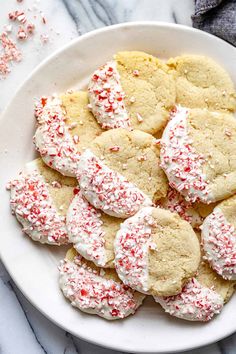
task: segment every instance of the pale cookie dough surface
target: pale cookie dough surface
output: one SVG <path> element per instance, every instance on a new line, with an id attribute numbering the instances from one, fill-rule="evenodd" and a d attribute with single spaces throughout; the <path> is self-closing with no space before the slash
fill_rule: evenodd
<path id="1" fill-rule="evenodd" d="M 60 95 L 56 95 L 49 97 L 42 97 L 35 107 L 35 115 L 39 124 L 34 137 L 34 143 L 42 158 L 46 164 L 66 176 L 75 176 L 80 154 L 90 141 L 100 134 L 102 130 L 91 113 L 88 108 L 88 98 L 86 92 L 81 91 Z"/>
<path id="2" fill-rule="evenodd" d="M 195 209 L 194 205 L 191 203 L 186 201 L 182 195 L 174 189 L 170 188 L 169 187 L 166 197 L 159 200 L 157 204 L 159 206 L 162 208 L 170 210 L 171 212 L 175 212 L 179 214 L 181 218 L 185 220 L 190 223 L 193 228 L 199 228 L 199 227 L 202 223 L 203 219 L 197 209 Z"/>
<path id="3" fill-rule="evenodd" d="M 195 209 L 202 219 L 204 219 L 210 214 L 211 214 L 215 207 L 218 203 L 218 202 L 213 203 L 209 204 L 206 204 L 199 202 L 193 204 Z"/>
<path id="4" fill-rule="evenodd" d="M 155 134 L 165 126 L 168 118 L 168 110 L 175 104 L 175 85 L 172 75 L 168 73 L 167 66 L 160 60 L 146 53 L 133 51 L 135 52 L 120 52 L 115 55 L 115 59 L 117 64 L 117 68 L 120 74 L 121 82 L 122 87 L 125 93 L 125 104 L 127 108 L 131 122 L 131 126 L 135 129 L 142 130 L 151 134 Z M 140 122 L 140 116 L 144 120 Z M 132 102 L 134 97 L 135 101 Z"/>
<path id="5" fill-rule="evenodd" d="M 227 280 L 224 279 L 215 272 L 209 265 L 207 261 L 202 260 L 200 264 L 196 278 L 202 285 L 208 288 L 213 290 L 217 293 L 223 298 L 225 304 L 226 303 L 228 302 L 235 291 L 235 286 L 236 282 L 231 281 Z"/>
<path id="6" fill-rule="evenodd" d="M 72 306 L 79 308 L 82 311 L 91 314 L 95 314 L 108 320 L 122 319 L 134 313 L 142 303 L 144 296 L 121 283 L 114 270 L 98 268 L 93 264 L 85 260 L 73 250 L 69 250 L 64 261 L 61 262 L 59 269 L 60 273 L 59 278 L 59 285 L 65 297 L 71 302 Z"/>
<path id="7" fill-rule="evenodd" d="M 89 148 L 97 157 L 102 158 L 103 163 L 111 169 L 119 173 L 136 186 L 150 198 L 154 202 L 166 195 L 168 186 L 166 177 L 159 165 L 160 161 L 159 154 L 159 148 L 155 143 L 155 139 L 149 134 L 136 130 L 130 132 L 122 128 L 114 130 L 111 130 L 103 133 L 93 141 Z"/>
<path id="8" fill-rule="evenodd" d="M 200 260 L 200 247 L 198 239 L 191 226 L 177 214 L 160 208 L 147 207 L 142 209 L 135 215 L 124 222 L 117 234 L 115 241 L 115 265 L 118 275 L 124 283 L 137 290 L 155 296 L 167 296 L 174 295 L 180 292 L 185 283 L 194 276 L 198 268 Z"/>
<path id="9" fill-rule="evenodd" d="M 170 121 L 164 131 L 161 141 L 162 146 L 161 153 L 162 166 L 166 173 L 170 182 L 171 186 L 175 188 L 189 200 L 193 202 L 200 201 L 204 203 L 211 203 L 225 198 L 235 193 L 236 189 L 236 161 L 235 154 L 231 153 L 236 149 L 236 121 L 233 115 L 221 112 L 217 113 L 199 109 L 189 109 L 178 107 L 176 111 L 172 113 Z"/>
<path id="10" fill-rule="evenodd" d="M 58 213 L 63 216 L 66 216 L 67 211 L 77 189 L 78 182 L 75 178 L 69 177 L 64 176 L 55 170 L 54 170 L 46 165 L 41 158 L 37 158 L 39 159 L 34 160 L 26 165 L 27 167 L 27 171 L 33 171 L 35 168 L 43 178 L 47 184 L 47 188 L 49 189 L 50 194 L 52 197 L 53 201 Z"/>
<path id="11" fill-rule="evenodd" d="M 236 95 L 233 83 L 228 74 L 220 65 L 208 57 L 193 55 L 183 55 L 178 57 L 169 59 L 167 63 L 175 78 L 176 84 L 176 103 L 191 108 L 206 108 L 213 111 L 226 110 L 232 112 L 236 110 Z"/>
<path id="12" fill-rule="evenodd" d="M 12 212 L 23 226 L 23 231 L 35 241 L 55 245 L 67 244 L 69 242 L 67 232 L 65 221 L 66 212 L 73 196 L 74 186 L 76 181 L 71 178 L 64 178 L 58 173 L 52 170 L 45 165 L 41 159 L 37 159 L 27 164 L 23 173 L 20 173 L 17 179 L 13 180 L 8 186 L 11 191 L 11 198 L 10 200 Z"/>
<path id="13" fill-rule="evenodd" d="M 83 152 L 84 148 L 86 148 L 90 142 L 103 132 L 103 131 L 99 125 L 88 107 L 89 102 L 87 92 L 83 91 L 68 93 L 59 96 L 67 118 L 65 122 L 66 126 L 67 126 L 72 137 L 77 136 L 79 139 L 77 144 L 76 144 L 78 151 Z"/>
<path id="14" fill-rule="evenodd" d="M 190 118 L 188 126 L 190 137 L 193 141 L 193 146 L 199 154 L 203 155 L 206 161 L 203 165 L 203 172 L 209 182 L 209 189 L 212 196 L 210 202 L 215 202 L 219 200 L 224 199 L 236 192 L 236 155 L 231 152 L 235 151 L 236 145 L 236 121 L 233 115 L 222 113 L 219 114 L 202 110 L 194 110 L 190 114 Z"/>
<path id="15" fill-rule="evenodd" d="M 171 73 L 168 73 L 168 67 L 160 60 L 150 55 L 143 52 L 134 51 L 128 52 L 118 52 L 114 57 L 114 60 L 106 64 L 95 72 L 91 79 L 89 86 L 89 95 L 94 114 L 97 118 L 104 128 L 119 128 L 117 127 L 137 129 L 153 134 L 157 134 L 166 124 L 168 117 L 168 110 L 175 104 L 175 83 Z M 104 108 L 102 112 L 100 108 Z"/>
<path id="16" fill-rule="evenodd" d="M 97 266 L 104 267 L 114 268 L 113 259 L 114 261 L 114 247 L 113 245 L 116 233 L 120 227 L 121 219 L 110 216 L 96 209 L 83 197 L 82 193 L 78 189 L 78 191 L 71 203 L 67 213 L 66 223 L 68 232 L 69 239 L 73 244 L 75 249 L 85 258 L 91 261 Z"/>
<path id="17" fill-rule="evenodd" d="M 236 197 L 234 196 L 218 204 L 213 211 L 204 221 L 202 228 L 202 240 L 205 256 L 214 270 L 225 279 L 236 280 L 236 223 L 235 219 L 236 213 Z"/>

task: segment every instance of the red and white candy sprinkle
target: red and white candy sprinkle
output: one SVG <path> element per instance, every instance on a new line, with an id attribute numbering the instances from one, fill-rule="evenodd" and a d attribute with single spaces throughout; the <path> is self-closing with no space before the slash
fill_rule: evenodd
<path id="1" fill-rule="evenodd" d="M 120 81 L 120 76 L 116 66 L 116 61 L 112 61 L 107 63 L 94 72 L 88 86 L 88 94 L 92 112 L 98 121 L 104 129 L 121 128 L 130 129 L 130 121 L 127 110 L 126 111 L 124 100 L 125 95 L 122 89 Z"/>
<path id="2" fill-rule="evenodd" d="M 201 225 L 203 221 L 201 217 L 193 207 L 192 203 L 185 200 L 183 196 L 178 192 L 174 189 L 170 188 L 169 189 L 167 193 L 167 196 L 160 201 L 158 203 L 159 206 L 172 212 L 174 212 L 178 213 L 181 218 L 185 220 L 191 224 L 193 228 L 197 228 Z"/>
<path id="3" fill-rule="evenodd" d="M 74 243 L 74 248 L 85 258 L 94 262 L 98 266 L 105 266 L 107 261 L 106 254 L 105 245 L 105 241 L 104 237 L 105 233 L 102 228 L 103 223 L 101 219 L 101 214 L 82 196 L 81 192 L 78 192 L 73 199 L 68 210 L 67 215 L 67 228 L 70 242 Z"/>
<path id="4" fill-rule="evenodd" d="M 14 62 L 18 62 L 22 60 L 23 54 L 23 47 L 22 50 L 20 49 L 22 43 L 30 39 L 35 33 L 35 28 L 37 25 L 36 42 L 39 38 L 41 42 L 46 43 L 49 39 L 48 33 L 40 34 L 40 30 L 42 26 L 39 22 L 39 18 L 43 23 L 43 27 L 45 27 L 46 20 L 45 19 L 38 7 L 37 4 L 33 4 L 33 7 L 28 7 L 27 9 L 24 5 L 16 4 L 24 1 L 22 0 L 17 0 L 15 6 L 19 8 L 10 12 L 6 17 L 7 22 L 3 27 L 3 31 L 0 35 L 1 40 L 0 41 L 0 79 L 5 79 L 11 71 L 11 67 Z M 14 48 L 15 53 L 10 55 L 8 54 L 9 48 L 13 52 Z M 7 40 L 7 46 L 2 42 Z M 15 41 L 20 45 L 16 47 Z M 50 32 L 54 31 L 51 27 Z M 11 22 L 9 25 L 9 20 Z"/>
<path id="5" fill-rule="evenodd" d="M 179 106 L 171 114 L 171 119 L 164 131 L 161 141 L 161 151 L 160 155 L 161 161 L 161 166 L 167 174 L 171 187 L 179 191 L 187 200 L 192 202 L 201 201 L 207 203 L 211 201 L 208 184 L 206 177 L 203 173 L 202 167 L 205 161 L 204 156 L 198 153 L 192 145 L 192 141 L 188 135 L 187 123 L 188 119 L 188 110 Z"/>
<path id="6" fill-rule="evenodd" d="M 17 37 L 19 40 L 23 40 L 27 39 L 27 34 L 26 30 L 22 27 L 20 26 L 18 30 Z"/>
<path id="7" fill-rule="evenodd" d="M 23 231 L 30 236 L 33 240 L 54 245 L 68 244 L 68 238 L 65 223 L 65 218 L 59 215 L 54 205 L 48 189 L 47 185 L 41 176 L 36 172 L 25 175 L 21 173 L 18 178 L 8 184 L 7 188 L 11 190 L 11 196 L 10 203 L 12 211 L 23 226 Z"/>
<path id="8" fill-rule="evenodd" d="M 17 11 L 14 11 L 8 14 L 8 16 L 9 20 L 13 21 L 17 21 L 16 20 L 23 24 L 25 24 L 27 21 L 26 16 L 24 12 L 25 11 L 21 11 L 15 10 Z"/>
<path id="9" fill-rule="evenodd" d="M 87 313 L 94 314 L 109 320 L 121 319 L 135 313 L 136 309 L 141 305 L 144 297 L 123 284 L 104 277 L 104 272 L 101 268 L 100 275 L 98 271 L 89 268 L 79 257 L 75 257 L 74 262 L 67 260 L 62 261 L 60 267 L 59 266 L 60 276 L 59 281 L 60 287 L 64 294 L 64 296 L 70 300 L 72 305 Z"/>
<path id="10" fill-rule="evenodd" d="M 75 176 L 77 169 L 80 156 L 73 138 L 70 134 L 66 124 L 65 123 L 66 117 L 62 109 L 61 102 L 57 96 L 47 97 L 49 98 L 42 97 L 41 100 L 36 104 L 35 115 L 39 124 L 34 137 L 34 143 L 42 158 L 47 165 L 67 176 Z"/>
<path id="11" fill-rule="evenodd" d="M 236 280 L 236 231 L 233 225 L 228 222 L 220 208 L 216 207 L 212 213 L 204 220 L 202 227 L 202 240 L 203 246 L 205 253 L 205 257 L 209 262 L 214 270 L 225 279 L 232 280 Z"/>
<path id="12" fill-rule="evenodd" d="M 6 32 L 3 32 L 0 36 L 0 41 L 1 45 L 3 48 L 3 52 L 0 56 L 0 77 L 6 77 L 6 75 L 10 73 L 10 64 L 13 62 L 17 62 L 21 61 L 22 57 L 21 53 L 14 42 L 11 40 Z"/>
<path id="13" fill-rule="evenodd" d="M 120 151 L 120 147 L 118 146 L 112 146 L 108 149 L 113 152 L 116 152 Z"/>
<path id="14" fill-rule="evenodd" d="M 148 278 L 148 257 L 149 249 L 155 248 L 153 244 L 151 235 L 152 227 L 155 223 L 152 214 L 152 207 L 147 207 L 140 210 L 138 213 L 124 221 L 121 225 L 120 229 L 117 233 L 114 244 L 115 254 L 115 267 L 119 277 L 124 283 L 132 288 L 145 293 L 149 291 Z"/>
<path id="15" fill-rule="evenodd" d="M 165 297 L 155 297 L 155 301 L 159 303 L 165 310 L 168 313 L 173 316 L 183 319 L 191 321 L 209 321 L 214 315 L 219 314 L 223 307 L 224 301 L 222 297 L 216 292 L 200 284 L 196 278 L 193 278 L 186 284 L 181 293 L 175 296 Z"/>
<path id="16" fill-rule="evenodd" d="M 120 174 L 110 169 L 97 157 L 89 150 L 87 149 L 81 156 L 79 164 L 77 177 L 79 182 L 82 193 L 91 204 L 97 208 L 102 210 L 109 215 L 124 218 L 128 217 L 136 213 L 141 207 L 152 205 L 152 200 L 147 196 L 133 184 L 128 181 Z"/>

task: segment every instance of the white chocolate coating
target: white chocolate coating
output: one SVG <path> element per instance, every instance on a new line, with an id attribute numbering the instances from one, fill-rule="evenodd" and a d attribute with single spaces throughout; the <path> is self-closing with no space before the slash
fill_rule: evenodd
<path id="1" fill-rule="evenodd" d="M 82 196 L 81 192 L 78 192 L 73 199 L 68 210 L 67 214 L 66 223 L 68 232 L 69 240 L 74 244 L 74 248 L 85 258 L 94 262 L 98 266 L 105 266 L 107 259 L 106 255 L 105 246 L 104 232 L 102 229 L 102 225 L 101 214 Z"/>
<path id="2" fill-rule="evenodd" d="M 65 223 L 65 218 L 59 215 L 54 205 L 46 184 L 42 177 L 35 171 L 32 172 L 27 174 L 21 173 L 18 178 L 9 183 L 8 187 L 11 191 L 11 195 L 10 202 L 12 211 L 23 227 L 23 231 L 30 236 L 33 240 L 53 245 L 68 244 L 68 238 Z"/>
<path id="3" fill-rule="evenodd" d="M 151 237 L 152 211 L 152 207 L 145 207 L 133 216 L 122 223 L 120 229 L 117 233 L 114 244 L 115 254 L 115 266 L 118 276 L 124 283 L 132 288 L 144 293 L 148 292 L 149 289 L 148 284 L 148 257 L 149 249 L 152 240 Z"/>
<path id="4" fill-rule="evenodd" d="M 124 99 L 125 95 L 122 89 L 120 81 L 120 76 L 116 66 L 116 61 L 110 61 L 95 71 L 90 80 L 88 88 L 88 95 L 91 107 L 92 112 L 98 121 L 104 129 L 122 128 L 129 129 L 130 127 L 130 122 L 127 111 L 125 107 Z"/>
<path id="5" fill-rule="evenodd" d="M 142 207 L 152 205 L 152 200 L 147 196 L 133 184 L 127 181 L 123 176 L 107 167 L 104 163 L 89 150 L 87 149 L 81 156 L 78 168 L 78 176 L 81 192 L 92 205 L 97 208 L 102 210 L 109 215 L 124 218 L 128 217 L 134 214 Z"/>
<path id="6" fill-rule="evenodd" d="M 204 162 L 204 157 L 198 153 L 192 145 L 192 141 L 188 135 L 187 125 L 188 113 L 188 109 L 181 107 L 177 107 L 170 117 L 171 118 L 164 131 L 161 141 L 161 152 L 160 156 L 161 160 L 161 166 L 166 173 L 170 183 L 170 186 L 176 189 L 185 197 L 187 201 L 193 202 L 200 201 L 207 203 L 211 201 L 211 197 L 207 182 L 206 177 L 203 173 L 202 166 Z"/>
<path id="7" fill-rule="evenodd" d="M 34 137 L 34 141 L 36 148 L 39 152 L 44 162 L 49 166 L 66 176 L 75 176 L 79 160 L 80 154 L 77 150 L 72 137 L 69 132 L 65 123 L 66 118 L 61 106 L 61 101 L 56 95 L 48 98 L 41 98 L 41 104 L 36 106 L 35 114 L 39 124 Z"/>
<path id="8" fill-rule="evenodd" d="M 134 313 L 141 304 L 145 296 L 143 296 L 130 289 L 123 284 L 112 279 L 106 279 L 103 274 L 104 272 L 102 268 L 99 272 L 83 264 L 78 256 L 74 261 L 64 260 L 59 267 L 60 273 L 59 281 L 60 287 L 66 298 L 68 298 L 72 305 L 87 313 L 94 314 L 109 320 L 122 319 Z"/>
<path id="9" fill-rule="evenodd" d="M 214 270 L 225 279 L 232 280 L 236 280 L 236 231 L 233 225 L 230 224 L 225 217 L 222 211 L 218 206 L 213 211 L 204 221 L 202 225 L 202 240 L 203 246 L 205 253 L 205 258 L 207 259 Z"/>
<path id="10" fill-rule="evenodd" d="M 223 307 L 224 299 L 216 292 L 206 287 L 201 285 L 195 277 L 186 284 L 181 293 L 175 296 L 165 297 L 155 297 L 155 301 L 159 303 L 163 307 L 166 312 L 175 317 L 191 321 L 209 321 L 214 315 L 219 314 Z"/>

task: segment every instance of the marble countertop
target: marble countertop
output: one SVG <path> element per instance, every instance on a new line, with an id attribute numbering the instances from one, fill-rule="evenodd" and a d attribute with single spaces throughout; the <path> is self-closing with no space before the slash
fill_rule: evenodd
<path id="1" fill-rule="evenodd" d="M 1 0 L 0 33 L 8 22 L 8 13 L 17 9 L 26 10 L 28 15 L 34 19 L 35 13 L 41 16 L 41 21 L 37 25 L 37 32 L 32 38 L 20 44 L 23 60 L 12 67 L 11 72 L 5 80 L 0 80 L 0 113 L 10 101 L 19 86 L 35 67 L 46 57 L 76 37 L 93 29 L 121 22 L 144 20 L 154 20 L 178 23 L 191 26 L 191 15 L 194 9 L 194 0 L 80 0 L 17 0 Z M 103 354 L 112 354 L 117 352 L 87 343 L 75 337 L 56 326 L 33 307 L 17 288 L 2 264 L 0 262 L 0 297 L 1 301 L 0 312 L 0 354 L 39 354 L 43 353 L 58 354 L 74 354 L 79 353 L 88 354 L 92 353 Z M 186 352 L 186 354 L 236 354 L 236 334 L 215 344 L 202 348 Z M 48 40 L 44 41 L 42 36 L 49 36 Z"/>

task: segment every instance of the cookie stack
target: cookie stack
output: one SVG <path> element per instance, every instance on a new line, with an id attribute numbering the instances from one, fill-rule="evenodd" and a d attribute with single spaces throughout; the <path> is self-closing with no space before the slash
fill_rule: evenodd
<path id="1" fill-rule="evenodd" d="M 85 312 L 111 320 L 124 318 L 135 312 L 146 296 L 152 296 L 170 315 L 193 321 L 207 321 L 220 312 L 233 293 L 236 279 L 236 155 L 236 121 L 233 114 L 236 109 L 236 95 L 232 81 L 224 69 L 209 58 L 193 55 L 183 55 L 164 62 L 148 54 L 140 52 L 120 52 L 92 74 L 86 91 L 72 91 L 41 98 L 36 102 L 35 115 L 38 124 L 33 141 L 41 157 L 27 164 L 17 178 L 9 183 L 11 209 L 23 227 L 23 231 L 34 240 L 44 244 L 57 245 L 71 244 L 71 248 L 59 266 L 59 285 L 65 297 L 76 307 Z"/>

